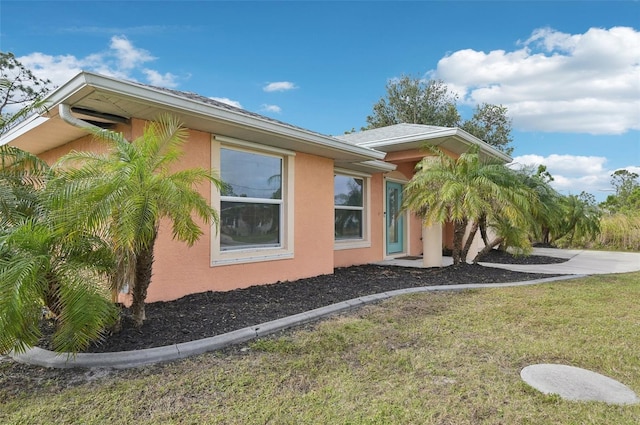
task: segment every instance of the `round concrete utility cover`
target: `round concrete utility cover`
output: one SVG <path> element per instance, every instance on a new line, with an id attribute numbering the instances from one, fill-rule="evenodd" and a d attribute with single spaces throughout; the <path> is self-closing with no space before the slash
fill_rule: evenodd
<path id="1" fill-rule="evenodd" d="M 640 400 L 631 389 L 617 381 L 603 375 L 587 370 L 570 366 L 554 364 L 538 364 L 525 367 L 521 372 L 522 379 L 532 387 L 546 394 L 556 394 L 565 399 L 579 401 L 600 401 L 612 404 L 634 404 L 640 402 Z"/>

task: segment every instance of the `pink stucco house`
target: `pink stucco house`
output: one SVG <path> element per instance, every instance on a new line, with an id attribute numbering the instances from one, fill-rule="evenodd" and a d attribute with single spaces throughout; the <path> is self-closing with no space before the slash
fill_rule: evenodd
<path id="1" fill-rule="evenodd" d="M 421 255 L 426 266 L 441 266 L 442 249 L 452 238 L 447 226 L 424 227 L 413 213 L 400 211 L 403 185 L 412 178 L 415 165 L 425 154 L 420 148 L 425 144 L 437 145 L 455 157 L 473 145 L 479 146 L 481 154 L 508 162 L 509 157 L 460 129 L 408 124 L 402 124 L 334 137 L 320 134 L 190 93 L 154 87 L 86 72 L 82 72 L 50 94 L 46 100 L 47 111 L 34 115 L 3 136 L 0 144 L 8 143 L 36 154 L 50 163 L 71 150 L 102 149 L 86 130 L 87 125 L 121 131 L 130 140 L 141 135 L 146 122 L 165 112 L 176 115 L 189 130 L 189 139 L 185 146 L 184 167 L 202 166 L 216 170 L 225 184 L 222 191 L 209 187 L 201 188 L 203 194 L 220 213 L 220 228 L 206 229 L 203 237 L 192 247 L 173 241 L 167 228 L 161 228 L 157 244 L 153 279 L 147 301 L 172 300 L 193 292 L 225 290 L 333 273 L 333 268 L 380 261 L 388 258 Z"/>

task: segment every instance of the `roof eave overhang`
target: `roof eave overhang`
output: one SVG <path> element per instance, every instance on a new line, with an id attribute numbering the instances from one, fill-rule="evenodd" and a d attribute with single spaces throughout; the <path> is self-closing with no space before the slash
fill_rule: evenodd
<path id="1" fill-rule="evenodd" d="M 320 149 L 326 157 L 354 161 L 382 160 L 386 154 L 368 147 L 349 144 L 334 138 L 256 116 L 252 116 L 180 96 L 154 88 L 101 75 L 86 72 L 82 72 L 53 92 L 45 100 L 45 104 L 49 110 L 48 118 L 57 117 L 57 106 L 62 103 L 72 106 L 95 92 L 103 92 L 163 110 L 200 119 L 204 122 L 218 122 L 233 127 L 247 129 L 256 134 L 275 136 L 295 142 L 298 151 L 317 153 Z M 29 118 L 30 126 L 23 123 L 1 138 L 0 144 L 11 143 L 20 146 L 20 137 L 35 128 L 37 117 Z M 69 141 L 53 141 L 49 149 Z M 46 121 L 40 121 L 36 125 L 42 125 Z"/>
<path id="2" fill-rule="evenodd" d="M 494 148 L 490 145 L 467 132 L 459 128 L 448 128 L 426 133 L 419 133 L 410 135 L 367 142 L 358 144 L 361 146 L 383 151 L 384 152 L 390 152 L 414 149 L 421 149 L 425 145 L 440 146 L 445 144 L 449 141 L 454 140 L 464 148 L 454 152 L 459 154 L 467 150 L 473 146 L 478 146 L 480 153 L 490 158 L 507 163 L 513 161 L 510 156 Z"/>
<path id="3" fill-rule="evenodd" d="M 50 119 L 46 117 L 36 113 L 29 116 L 24 120 L 12 128 L 5 134 L 0 138 L 0 146 L 2 145 L 9 144 L 21 136 L 38 127 L 42 125 Z"/>
<path id="4" fill-rule="evenodd" d="M 348 163 L 336 161 L 335 166 L 343 169 L 348 170 L 359 172 L 368 173 L 384 173 L 393 171 L 397 168 L 396 164 L 378 160 L 369 160 L 371 161 L 355 162 Z"/>

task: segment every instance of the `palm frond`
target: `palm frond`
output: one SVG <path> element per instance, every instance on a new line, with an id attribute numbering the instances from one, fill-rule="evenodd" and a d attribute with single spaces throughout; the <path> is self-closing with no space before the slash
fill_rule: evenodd
<path id="1" fill-rule="evenodd" d="M 15 228 L 0 237 L 0 352 L 4 353 L 13 350 L 17 352 L 21 352 L 36 344 L 40 336 L 39 321 L 42 314 L 43 300 L 47 289 L 46 274 L 51 266 L 49 252 L 49 239 L 45 229 L 30 221 L 25 221 L 22 225 Z"/>
<path id="2" fill-rule="evenodd" d="M 57 330 L 53 337 L 53 345 L 55 350 L 59 352 L 68 352 L 75 353 L 84 349 L 93 341 L 98 341 L 104 336 L 107 329 L 115 323 L 118 312 L 114 305 L 105 295 L 99 291 L 99 285 L 87 283 L 96 277 L 88 275 L 80 276 L 75 268 L 67 269 L 68 263 L 58 270 L 61 279 L 57 296 L 60 300 Z M 91 314 L 87 314 L 87 310 L 91 311 Z"/>
<path id="3" fill-rule="evenodd" d="M 462 154 L 457 158 L 450 157 L 438 148 L 430 147 L 429 150 L 434 156 L 426 157 L 417 165 L 415 175 L 405 188 L 405 208 L 411 209 L 422 217 L 427 224 L 451 222 L 460 223 L 477 223 L 485 218 L 509 220 L 513 224 L 527 229 L 532 216 L 537 210 L 537 196 L 519 180 L 513 172 L 500 163 L 480 159 L 477 147 Z M 462 252 L 462 245 L 456 249 Z"/>

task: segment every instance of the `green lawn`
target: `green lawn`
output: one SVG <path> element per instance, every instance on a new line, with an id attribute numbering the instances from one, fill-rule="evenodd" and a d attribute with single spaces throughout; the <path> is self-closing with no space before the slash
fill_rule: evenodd
<path id="1" fill-rule="evenodd" d="M 619 380 L 640 394 L 640 273 L 594 277 L 538 286 L 418 295 L 394 299 L 278 337 L 254 342 L 243 352 L 205 355 L 185 361 L 117 373 L 86 383 L 65 388 L 50 382 L 38 390 L 18 395 L 0 390 L 0 424 L 101 424 L 105 423 L 142 424 L 478 424 L 640 424 L 640 406 L 612 406 L 601 403 L 570 402 L 539 393 L 522 382 L 518 374 L 524 366 L 537 363 L 561 363 L 589 369 Z"/>

